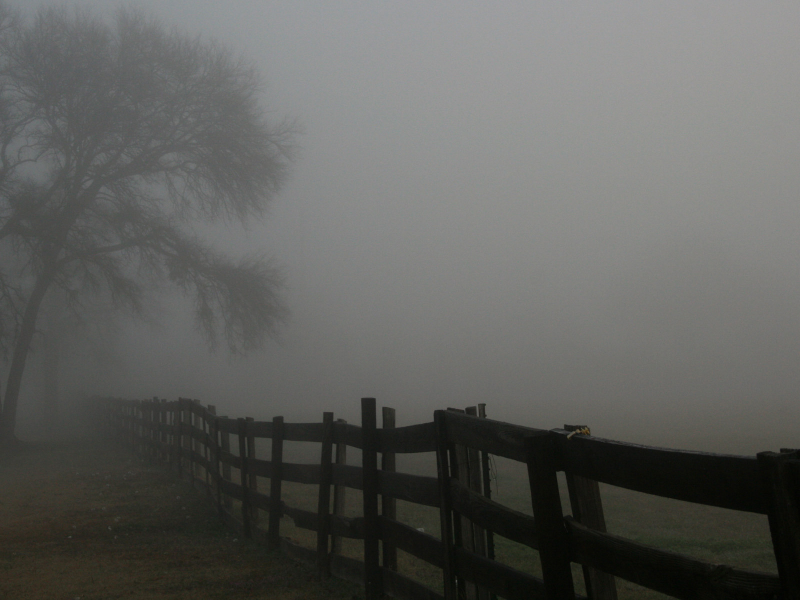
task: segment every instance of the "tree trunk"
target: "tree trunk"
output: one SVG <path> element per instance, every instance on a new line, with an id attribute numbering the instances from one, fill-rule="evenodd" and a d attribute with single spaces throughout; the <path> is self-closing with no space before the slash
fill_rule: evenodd
<path id="1" fill-rule="evenodd" d="M 48 288 L 53 280 L 55 268 L 45 269 L 38 279 L 25 308 L 21 326 L 15 345 L 7 382 L 2 414 L 0 418 L 0 445 L 8 445 L 16 442 L 15 430 L 18 400 L 23 375 L 28 354 L 36 329 L 36 323 L 40 307 Z"/>

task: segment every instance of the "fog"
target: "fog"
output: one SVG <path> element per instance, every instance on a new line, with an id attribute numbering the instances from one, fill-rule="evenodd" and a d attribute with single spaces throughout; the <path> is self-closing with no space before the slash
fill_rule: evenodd
<path id="1" fill-rule="evenodd" d="M 186 303 L 161 297 L 144 323 L 128 326 L 116 345 L 114 365 L 75 370 L 65 387 L 128 397 L 194 397 L 228 415 L 317 421 L 324 409 L 357 423 L 360 396 L 397 408 L 399 425 L 429 420 L 434 409 L 485 402 L 490 417 L 545 428 L 587 422 L 597 435 L 639 442 L 727 451 L 752 451 L 799 445 L 792 427 L 800 415 L 800 265 L 798 261 L 800 222 L 800 11 L 796 3 L 694 2 L 515 3 L 305 2 L 151 0 L 139 3 L 168 24 L 236 48 L 257 65 L 267 83 L 262 100 L 276 120 L 294 116 L 303 128 L 292 176 L 263 224 L 211 232 L 230 252 L 267 251 L 285 271 L 290 320 L 264 352 L 241 359 L 207 351 L 192 327 Z M 98 0 L 82 3 L 106 14 L 128 1 Z M 36 377 L 29 375 L 26 390 L 35 396 Z"/>

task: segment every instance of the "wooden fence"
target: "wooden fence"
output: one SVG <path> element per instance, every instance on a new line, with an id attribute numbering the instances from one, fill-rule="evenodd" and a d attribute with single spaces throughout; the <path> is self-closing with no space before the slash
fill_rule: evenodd
<path id="1" fill-rule="evenodd" d="M 266 422 L 217 416 L 213 406 L 203 407 L 196 401 L 103 401 L 101 406 L 113 427 L 139 452 L 172 465 L 212 497 L 221 518 L 248 537 L 259 539 L 298 559 L 315 563 L 321 579 L 332 575 L 363 584 L 369 600 L 385 595 L 400 599 L 574 599 L 575 595 L 571 563 L 581 564 L 588 598 L 616 600 L 615 576 L 680 599 L 800 599 L 800 451 L 764 452 L 752 457 L 680 451 L 628 444 L 592 437 L 582 425 L 544 431 L 485 419 L 483 409 L 435 411 L 433 422 L 394 428 L 394 411 L 384 407 L 382 428 L 378 428 L 375 399 L 363 398 L 361 427 L 335 420 L 326 412 L 321 423 L 285 423 L 281 416 Z M 778 576 L 708 563 L 606 533 L 599 482 L 659 496 L 730 509 L 768 515 L 778 570 Z M 501 456 L 527 464 L 533 517 L 493 502 L 489 482 L 489 455 Z M 502 536 L 539 551 L 542 579 L 494 561 L 494 535 Z M 441 569 L 444 596 L 397 571 L 397 548 Z M 396 520 L 397 499 L 439 509 L 441 539 Z M 396 472 L 395 454 L 436 452 L 438 478 Z M 282 481 L 318 485 L 317 512 L 292 507 L 282 500 Z M 319 464 L 300 464 L 283 461 L 283 444 L 288 441 L 320 443 Z M 318 535 L 315 551 L 280 536 L 281 516 Z M 345 488 L 362 492 L 363 516 L 344 516 Z M 363 539 L 363 561 L 341 555 L 341 538 Z M 563 515 L 558 472 L 565 472 L 572 515 Z M 271 440 L 271 460 L 256 458 L 255 439 Z M 347 446 L 362 450 L 362 466 L 346 464 Z M 270 478 L 269 494 L 258 488 L 258 477 Z M 270 514 L 265 529 L 258 517 L 260 508 Z"/>

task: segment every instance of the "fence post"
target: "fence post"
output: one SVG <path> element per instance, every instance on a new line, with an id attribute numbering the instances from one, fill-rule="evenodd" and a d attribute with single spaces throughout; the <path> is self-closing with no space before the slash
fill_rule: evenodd
<path id="1" fill-rule="evenodd" d="M 178 450 L 180 449 L 178 422 L 179 424 L 177 401 L 170 401 L 168 404 L 168 416 L 170 427 L 170 443 L 169 454 L 170 466 L 174 471 L 177 466 L 177 461 L 179 457 Z"/>
<path id="2" fill-rule="evenodd" d="M 226 430 L 224 431 L 220 431 L 220 442 L 221 450 L 229 454 L 231 453 L 230 439 L 230 433 Z M 230 463 L 226 461 L 222 463 L 222 479 L 229 482 L 232 482 L 232 472 Z M 223 502 L 224 508 L 230 512 L 233 510 L 233 505 L 231 496 L 225 493 Z M 219 419 L 227 419 L 227 416 L 220 416 Z"/>
<path id="3" fill-rule="evenodd" d="M 320 466 L 320 478 L 318 499 L 317 546 L 317 555 L 318 571 L 320 578 L 324 580 L 330 577 L 329 535 L 331 526 L 330 509 L 330 497 L 332 474 L 333 419 L 333 412 L 323 412 L 323 427 Z"/>
<path id="4" fill-rule="evenodd" d="M 121 429 L 120 433 L 121 433 L 126 441 L 126 443 L 130 444 L 130 423 L 129 419 L 130 413 L 130 406 L 126 403 L 121 406 L 121 411 L 119 423 L 120 423 Z"/>
<path id="5" fill-rule="evenodd" d="M 139 453 L 142 458 L 146 458 L 146 445 L 144 439 L 146 429 L 145 422 L 145 401 L 140 400 L 138 407 L 138 426 L 137 439 L 139 446 Z"/>
<path id="6" fill-rule="evenodd" d="M 139 400 L 134 400 L 132 404 L 131 433 L 132 446 L 134 451 L 134 453 L 138 454 L 139 447 L 138 440 L 138 418 L 139 410 L 138 406 Z"/>
<path id="7" fill-rule="evenodd" d="M 345 512 L 346 492 L 346 486 L 338 484 L 334 485 L 333 500 L 333 515 L 340 517 L 344 516 Z M 347 445 L 344 441 L 336 443 L 335 462 L 336 465 L 345 465 L 347 461 L 346 458 L 346 453 Z M 331 554 L 341 554 L 342 548 L 342 538 L 339 536 L 331 536 Z M 337 419 L 336 424 L 346 425 L 347 421 L 343 419 Z"/>
<path id="8" fill-rule="evenodd" d="M 247 447 L 247 454 L 248 458 L 255 459 L 256 457 L 255 438 L 253 430 L 250 424 L 255 421 L 253 417 L 247 417 L 248 424 Z M 258 491 L 257 475 L 253 474 L 248 474 L 249 488 L 252 494 L 252 498 L 255 498 L 255 495 Z M 250 517 L 251 523 L 253 526 L 259 522 L 259 510 L 255 502 L 251 502 L 251 513 Z"/>
<path id="9" fill-rule="evenodd" d="M 382 545 L 383 553 L 383 567 L 397 572 L 397 549 L 395 545 L 383 541 Z M 382 494 L 381 499 L 382 508 L 381 513 L 384 518 L 396 520 L 396 499 L 387 496 Z M 393 472 L 396 471 L 396 456 L 394 452 L 382 452 L 381 457 L 381 470 Z M 382 407 L 382 426 L 383 430 L 395 428 L 395 409 L 388 407 Z"/>
<path id="10" fill-rule="evenodd" d="M 481 463 L 479 451 L 473 448 L 466 448 L 466 479 L 462 480 L 473 491 L 479 494 L 482 493 Z M 485 530 L 474 523 L 467 521 L 471 530 L 474 552 L 479 555 L 485 557 L 487 554 Z M 474 585 L 473 591 L 467 593 L 467 598 L 470 598 L 472 593 L 477 600 L 489 600 L 489 591 L 485 588 Z M 465 409 L 466 415 L 478 417 L 478 412 L 477 407 L 473 406 Z"/>
<path id="11" fill-rule="evenodd" d="M 134 417 L 134 401 L 132 401 L 127 404 L 126 409 L 126 424 L 127 436 L 129 441 L 129 445 L 131 449 L 135 451 L 135 439 L 134 426 L 135 422 Z"/>
<path id="12" fill-rule="evenodd" d="M 469 466 L 467 448 L 459 444 L 454 444 L 450 448 L 451 477 L 462 483 L 465 487 L 469 487 Z M 453 519 L 454 547 L 461 547 L 474 553 L 474 543 L 472 523 L 463 514 L 455 513 Z M 476 600 L 477 590 L 476 585 L 462 577 L 457 577 L 458 596 L 467 600 Z M 447 408 L 451 412 L 465 413 L 465 409 Z"/>
<path id="13" fill-rule="evenodd" d="M 240 458 L 240 481 L 242 492 L 241 510 L 243 527 L 243 534 L 245 538 L 251 538 L 250 517 L 251 513 L 249 487 L 248 484 L 248 466 L 247 439 L 248 421 L 243 418 L 237 419 L 238 425 L 239 454 Z"/>
<path id="14" fill-rule="evenodd" d="M 598 482 L 565 472 L 573 516 L 579 523 L 598 531 L 607 532 Z M 614 576 L 589 566 L 583 565 L 582 568 L 588 597 L 594 600 L 617 600 L 617 590 Z M 570 431 L 579 431 L 589 428 L 584 425 L 565 425 L 563 430 Z"/>
<path id="15" fill-rule="evenodd" d="M 183 450 L 184 441 L 183 436 L 183 422 L 184 416 L 183 403 L 183 399 L 179 398 L 174 403 L 174 413 L 173 417 L 174 421 L 174 426 L 176 433 L 174 441 L 175 445 L 175 456 L 179 475 L 182 480 L 183 477 L 183 470 L 184 465 Z"/>
<path id="16" fill-rule="evenodd" d="M 182 405 L 183 409 L 183 414 L 181 428 L 183 436 L 183 440 L 182 455 L 184 450 L 188 451 L 188 459 L 185 464 L 193 487 L 194 485 L 194 467 L 192 453 L 192 447 L 193 439 L 191 435 L 193 427 L 192 425 L 191 404 L 191 399 L 183 399 Z"/>
<path id="17" fill-rule="evenodd" d="M 169 450 L 168 416 L 167 408 L 167 404 L 165 399 L 160 399 L 159 404 L 159 419 L 160 441 L 160 457 L 162 462 L 167 462 L 168 458 Z"/>
<path id="18" fill-rule="evenodd" d="M 450 445 L 448 441 L 445 411 L 437 410 L 434 415 L 437 463 L 437 475 L 440 503 L 440 524 L 443 554 L 443 590 L 445 600 L 455 600 L 457 597 L 455 551 L 454 552 L 452 505 L 449 483 L 450 474 L 449 455 Z"/>
<path id="19" fill-rule="evenodd" d="M 153 397 L 150 406 L 150 411 L 151 417 L 150 422 L 151 430 L 150 439 L 151 449 L 150 453 L 152 461 L 157 463 L 160 458 L 160 434 L 158 422 L 159 422 L 159 402 L 157 397 Z"/>
<path id="20" fill-rule="evenodd" d="M 190 443 L 190 452 L 192 483 L 192 487 L 195 488 L 199 485 L 200 475 L 200 464 L 196 461 L 196 457 L 199 452 L 199 443 L 196 437 L 197 432 L 202 430 L 203 419 L 196 413 L 195 409 L 201 406 L 199 400 L 193 399 L 189 403 L 191 428 Z"/>
<path id="21" fill-rule="evenodd" d="M 149 453 L 150 449 L 147 438 L 149 434 L 148 419 L 148 400 L 142 400 L 140 406 L 140 433 L 139 438 L 142 458 L 150 460 Z"/>
<path id="22" fill-rule="evenodd" d="M 160 450 L 158 443 L 158 437 L 159 435 L 157 421 L 158 423 L 158 401 L 157 397 L 153 397 L 148 403 L 149 421 L 149 433 L 148 438 L 149 450 L 148 454 L 152 463 L 156 463 L 158 461 Z"/>
<path id="23" fill-rule="evenodd" d="M 206 481 L 209 496 L 214 497 L 215 493 L 219 501 L 219 491 L 217 486 L 219 473 L 218 450 L 218 437 L 216 431 L 216 406 L 208 404 L 207 410 L 210 417 L 207 421 L 207 436 L 205 442 L 205 455 L 207 467 L 206 472 Z"/>
<path id="24" fill-rule="evenodd" d="M 152 433 L 153 435 L 152 421 L 153 413 L 152 408 L 152 404 L 150 400 L 142 400 L 142 425 L 143 429 L 142 434 L 143 452 L 143 456 L 147 459 L 148 463 L 153 464 L 153 456 Z"/>
<path id="25" fill-rule="evenodd" d="M 574 588 L 569 557 L 568 542 L 560 499 L 555 458 L 554 438 L 550 432 L 543 432 L 529 436 L 526 440 L 527 464 L 536 532 L 538 539 L 543 581 L 548 600 L 574 600 Z"/>
<path id="26" fill-rule="evenodd" d="M 133 432 L 134 449 L 137 454 L 141 456 L 141 440 L 140 436 L 141 430 L 141 401 L 139 400 L 134 401 L 133 416 Z"/>
<path id="27" fill-rule="evenodd" d="M 138 422 L 138 409 L 137 402 L 139 402 L 135 400 L 131 402 L 130 409 L 130 432 L 131 446 L 135 454 L 138 450 L 138 442 L 137 438 Z"/>
<path id="28" fill-rule="evenodd" d="M 491 479 L 490 460 L 488 452 L 481 452 L 481 460 L 483 479 L 483 494 L 487 499 L 491 499 Z M 494 560 L 495 556 L 493 534 L 492 530 L 486 530 L 486 538 L 487 554 L 488 558 Z M 478 406 L 478 416 L 481 418 L 486 418 L 486 404 L 481 402 Z"/>
<path id="29" fill-rule="evenodd" d="M 213 445 L 212 447 L 213 473 L 212 477 L 214 490 L 216 494 L 216 502 L 219 515 L 222 519 L 222 492 L 220 482 L 221 475 L 220 470 L 221 459 L 220 458 L 220 443 L 219 418 L 216 413 L 216 407 L 210 404 L 208 408 L 212 416 L 210 423 L 210 439 Z"/>
<path id="30" fill-rule="evenodd" d="M 145 437 L 146 445 L 146 453 L 149 463 L 154 464 L 154 405 L 152 399 L 151 399 L 144 402 L 146 411 L 146 433 Z"/>
<path id="31" fill-rule="evenodd" d="M 282 416 L 275 416 L 273 420 L 271 455 L 272 468 L 270 482 L 270 500 L 268 534 L 269 546 L 272 550 L 280 549 L 280 522 L 282 515 L 282 503 L 281 499 L 283 439 L 284 435 L 283 428 L 284 421 Z"/>
<path id="32" fill-rule="evenodd" d="M 763 488 L 767 499 L 769 525 L 781 584 L 782 598 L 800 598 L 800 451 L 782 452 L 783 453 L 763 452 L 756 454 Z"/>
<path id="33" fill-rule="evenodd" d="M 365 592 L 365 600 L 376 600 L 382 596 L 382 581 L 379 560 L 378 482 L 377 457 L 378 440 L 377 435 L 376 402 L 375 398 L 362 398 L 361 402 L 362 414 L 362 429 L 363 441 L 362 445 L 363 501 L 363 506 L 365 533 L 364 538 Z"/>
<path id="34" fill-rule="evenodd" d="M 182 402 L 180 398 L 173 403 L 173 451 L 172 449 L 175 464 L 176 464 L 179 476 L 181 479 L 183 474 L 182 467 L 182 433 L 181 429 L 182 417 Z"/>
<path id="35" fill-rule="evenodd" d="M 130 404 L 126 403 L 122 408 L 122 416 L 121 423 L 124 437 L 130 447 L 132 440 L 130 433 L 131 429 L 130 412 Z"/>

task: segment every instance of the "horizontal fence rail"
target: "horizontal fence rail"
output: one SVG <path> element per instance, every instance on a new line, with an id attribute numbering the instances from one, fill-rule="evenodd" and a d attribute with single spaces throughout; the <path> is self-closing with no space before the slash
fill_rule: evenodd
<path id="1" fill-rule="evenodd" d="M 680 451 L 625 443 L 593 437 L 583 425 L 543 430 L 485 419 L 485 406 L 435 411 L 433 422 L 395 428 L 394 409 L 382 409 L 382 427 L 378 427 L 375 399 L 362 399 L 362 426 L 352 425 L 325 412 L 321 423 L 285 423 L 282 416 L 265 421 L 216 415 L 216 408 L 183 398 L 173 401 L 99 400 L 97 406 L 118 435 L 139 454 L 166 463 L 208 495 L 222 519 L 241 533 L 316 566 L 320 578 L 334 576 L 363 584 L 369 600 L 385 595 L 402 600 L 410 599 L 577 598 L 571 564 L 581 564 L 587 597 L 600 600 L 617 599 L 615 576 L 677 598 L 800 599 L 800 451 L 764 452 L 753 457 Z M 768 515 L 778 576 L 713 564 L 607 533 L 598 482 L 649 494 L 716 507 Z M 492 499 L 489 467 L 491 454 L 526 464 L 533 516 L 505 506 Z M 542 577 L 536 577 L 495 560 L 495 535 L 526 546 L 539 555 Z M 397 500 L 438 509 L 441 536 L 437 537 L 397 520 Z M 429 588 L 398 570 L 398 549 L 442 572 L 442 589 Z M 436 456 L 437 478 L 396 471 L 396 454 L 430 453 Z M 283 499 L 285 482 L 316 486 L 316 511 L 291 505 Z M 311 442 L 319 445 L 319 461 L 311 464 L 284 461 L 284 442 Z M 281 535 L 281 517 L 290 518 L 296 527 L 316 533 L 316 546 L 311 549 Z M 364 548 L 361 560 L 343 554 L 342 540 L 360 540 Z M 565 474 L 572 515 L 564 515 L 557 472 Z M 361 497 L 359 516 L 346 516 L 346 498 Z M 362 465 L 347 464 L 347 447 L 361 450 Z M 257 456 L 258 440 L 269 440 L 269 460 Z M 259 489 L 259 478 L 270 480 L 267 488 Z"/>

